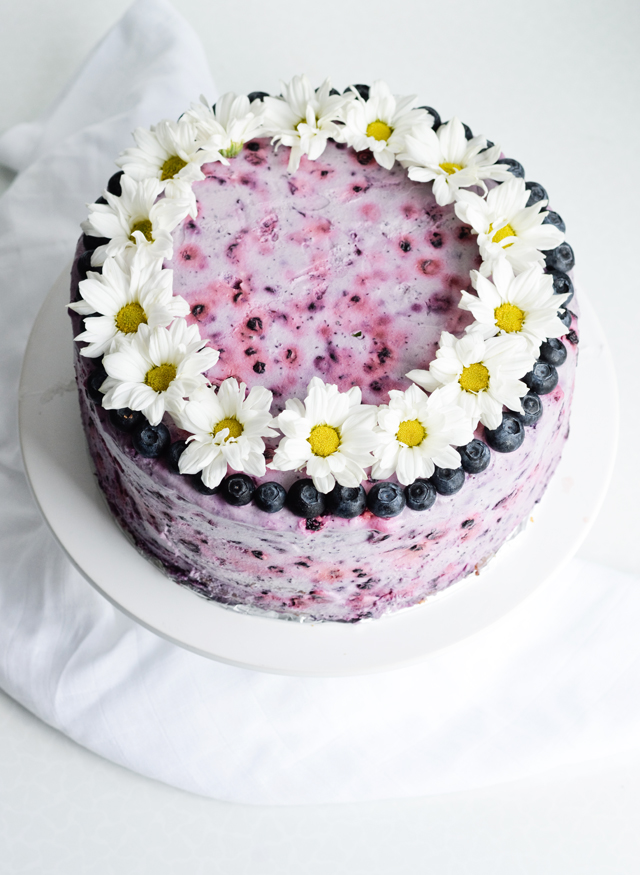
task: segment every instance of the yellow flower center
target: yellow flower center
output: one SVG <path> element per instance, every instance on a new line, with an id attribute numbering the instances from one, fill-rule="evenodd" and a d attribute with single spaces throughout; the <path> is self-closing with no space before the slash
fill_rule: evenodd
<path id="1" fill-rule="evenodd" d="M 508 237 L 517 236 L 515 230 L 510 224 L 506 224 L 503 228 L 499 229 L 492 237 L 492 242 L 499 243 L 504 239 Z M 491 224 L 489 228 L 490 235 L 493 231 L 493 227 Z M 508 243 L 502 248 L 507 248 L 514 243 Z"/>
<path id="2" fill-rule="evenodd" d="M 378 119 L 368 124 L 366 131 L 367 136 L 379 141 L 384 140 L 388 140 L 393 132 L 393 128 L 379 119 Z"/>
<path id="3" fill-rule="evenodd" d="M 232 141 L 229 148 L 221 150 L 220 154 L 226 158 L 233 158 L 237 156 L 240 152 L 242 148 L 243 144 L 241 141 L 239 142 Z"/>
<path id="4" fill-rule="evenodd" d="M 459 378 L 459 384 L 464 391 L 476 394 L 488 388 L 489 384 L 489 371 L 480 361 L 463 368 L 462 372 Z"/>
<path id="5" fill-rule="evenodd" d="M 152 368 L 146 373 L 144 382 L 154 390 L 159 393 L 167 390 L 171 383 L 175 378 L 178 370 L 174 364 L 167 363 Z"/>
<path id="6" fill-rule="evenodd" d="M 405 444 L 409 447 L 419 446 L 425 438 L 427 434 L 425 429 L 418 419 L 402 421 L 396 435 L 397 440 Z"/>
<path id="7" fill-rule="evenodd" d="M 312 451 L 316 456 L 326 457 L 334 453 L 340 445 L 340 434 L 337 428 L 326 425 L 317 425 L 312 428 L 310 435 L 307 439 L 311 446 Z"/>
<path id="8" fill-rule="evenodd" d="M 130 241 L 134 243 L 137 241 L 133 235 L 135 231 L 141 231 L 146 240 L 153 243 L 154 239 L 152 235 L 152 223 L 149 218 L 139 220 L 132 224 L 131 229 Z"/>
<path id="9" fill-rule="evenodd" d="M 442 170 L 449 175 L 454 173 L 463 169 L 463 167 L 461 164 L 450 162 L 444 162 L 439 165 Z"/>
<path id="10" fill-rule="evenodd" d="M 145 312 L 141 305 L 137 302 L 132 302 L 123 306 L 118 312 L 115 319 L 115 324 L 119 331 L 128 334 L 137 332 L 139 325 L 143 323 L 147 324 L 147 317 Z"/>
<path id="11" fill-rule="evenodd" d="M 188 163 L 176 155 L 168 157 L 161 167 L 161 180 L 163 181 L 175 177 Z"/>
<path id="12" fill-rule="evenodd" d="M 217 435 L 221 431 L 225 428 L 229 430 L 229 434 L 224 439 L 225 442 L 232 438 L 237 438 L 242 435 L 244 429 L 242 424 L 234 417 L 226 418 L 217 423 L 212 432 L 213 436 Z"/>
<path id="13" fill-rule="evenodd" d="M 502 303 L 499 307 L 495 308 L 494 313 L 497 327 L 502 330 L 509 333 L 520 332 L 524 323 L 526 313 L 517 306 L 511 303 Z"/>

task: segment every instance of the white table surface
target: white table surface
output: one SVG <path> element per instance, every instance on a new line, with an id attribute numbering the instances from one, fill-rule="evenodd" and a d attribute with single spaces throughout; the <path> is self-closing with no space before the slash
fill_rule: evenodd
<path id="1" fill-rule="evenodd" d="M 635 0 L 550 0 L 499 2 L 407 0 L 403 3 L 275 0 L 273 4 L 224 3 L 219 0 L 174 0 L 174 5 L 200 32 L 220 91 L 279 90 L 277 81 L 305 71 L 318 84 L 329 72 L 337 86 L 386 78 L 396 93 L 419 93 L 446 118 L 456 114 L 524 163 L 528 177 L 544 184 L 567 224 L 579 272 L 610 341 L 618 372 L 623 415 L 619 455 L 609 496 L 580 556 L 640 574 L 636 537 L 640 522 L 637 434 L 640 424 L 636 328 L 640 323 L 637 232 L 640 65 L 637 44 L 640 33 L 640 4 Z M 93 873 L 223 873 L 227 875 L 325 875 L 401 875 L 405 873 L 563 873 L 632 873 L 640 867 L 640 755 L 602 761 L 479 791 L 405 801 L 279 809 L 230 805 L 188 795 L 126 771 L 91 754 L 43 724 L 0 693 L 0 872 L 78 875 Z M 0 130 L 35 117 L 58 92 L 98 39 L 128 6 L 128 0 L 31 0 L 22 4 L 0 0 Z M 0 192 L 11 180 L 0 170 Z"/>

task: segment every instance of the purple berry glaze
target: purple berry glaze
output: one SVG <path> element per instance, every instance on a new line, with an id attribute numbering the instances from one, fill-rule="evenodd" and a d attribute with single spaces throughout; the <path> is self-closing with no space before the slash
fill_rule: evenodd
<path id="1" fill-rule="evenodd" d="M 303 160 L 296 174 L 287 174 L 288 149 L 276 153 L 261 139 L 258 151 L 244 150 L 229 166 L 205 165 L 206 179 L 194 185 L 199 207 L 197 220 L 186 219 L 174 232 L 173 289 L 187 299 L 203 337 L 222 352 L 219 364 L 207 375 L 217 384 L 230 375 L 274 392 L 274 414 L 288 397 L 304 397 L 309 380 L 316 374 L 344 390 L 360 384 L 364 403 L 386 403 L 389 388 L 408 389 L 407 370 L 429 365 L 442 330 L 461 333 L 471 316 L 458 308 L 460 289 L 470 289 L 469 270 L 480 265 L 475 240 L 455 216 L 453 207 L 437 207 L 429 185 L 411 182 L 399 166 L 388 172 L 373 162 L 362 164 L 353 151 L 330 144 L 318 162 Z M 114 430 L 105 411 L 90 400 L 84 385 L 94 363 L 75 352 L 82 418 L 100 486 L 117 521 L 138 548 L 178 582 L 223 604 L 268 610 L 292 617 L 351 622 L 415 605 L 483 566 L 527 517 L 542 495 L 558 463 L 567 435 L 578 346 L 565 341 L 568 353 L 556 390 L 543 397 L 543 417 L 527 430 L 523 447 L 511 454 L 493 453 L 488 470 L 467 477 L 461 491 L 452 497 L 439 496 L 431 509 L 422 513 L 407 510 L 387 521 L 367 512 L 351 521 L 329 516 L 306 522 L 286 510 L 269 515 L 250 505 L 234 509 L 218 495 L 202 496 L 189 478 L 171 473 L 163 459 L 144 459 L 135 452 L 129 436 Z M 267 471 L 266 478 L 288 485 L 303 474 Z M 165 416 L 173 440 L 187 437 Z M 81 319 L 72 313 L 74 335 L 81 331 Z M 77 289 L 78 273 L 73 265 L 72 299 Z"/>

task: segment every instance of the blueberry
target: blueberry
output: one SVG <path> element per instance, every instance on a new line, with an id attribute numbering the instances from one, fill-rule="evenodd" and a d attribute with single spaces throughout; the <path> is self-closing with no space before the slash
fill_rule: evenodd
<path id="1" fill-rule="evenodd" d="M 369 99 L 370 86 L 363 84 L 354 84 L 351 88 L 347 88 L 345 91 L 346 94 L 354 89 L 357 93 L 363 100 L 368 101 Z"/>
<path id="2" fill-rule="evenodd" d="M 567 329 L 571 328 L 573 312 L 564 308 L 558 311 L 558 317 Z"/>
<path id="3" fill-rule="evenodd" d="M 326 496 L 326 512 L 341 518 L 348 519 L 354 518 L 360 515 L 364 512 L 367 503 L 365 491 L 361 484 L 357 487 L 345 487 L 336 483 L 333 489 Z"/>
<path id="4" fill-rule="evenodd" d="M 547 272 L 553 277 L 553 286 L 554 294 L 568 294 L 569 296 L 564 302 L 563 307 L 567 306 L 573 297 L 574 291 L 573 283 L 570 277 L 565 272 L 557 270 L 551 270 Z"/>
<path id="5" fill-rule="evenodd" d="M 540 184 L 536 182 L 525 182 L 525 189 L 530 192 L 526 207 L 529 207 L 543 200 L 548 201 L 548 195 L 545 188 Z"/>
<path id="6" fill-rule="evenodd" d="M 114 427 L 120 431 L 127 433 L 132 431 L 142 424 L 144 419 L 143 414 L 139 411 L 135 411 L 128 408 L 122 408 L 118 409 L 113 409 L 109 410 L 109 418 Z"/>
<path id="7" fill-rule="evenodd" d="M 474 438 L 471 442 L 464 446 L 457 448 L 460 455 L 462 467 L 467 474 L 475 474 L 483 472 L 488 466 L 491 460 L 491 454 L 488 446 L 482 441 Z"/>
<path id="8" fill-rule="evenodd" d="M 515 177 L 524 179 L 525 173 L 523 166 L 517 160 L 510 158 L 504 158 L 502 157 L 498 159 L 498 163 L 502 165 L 506 165 L 509 172 L 513 174 Z"/>
<path id="9" fill-rule="evenodd" d="M 263 101 L 265 97 L 269 96 L 267 92 L 261 91 L 255 91 L 248 94 L 248 99 L 250 103 L 256 100 Z"/>
<path id="10" fill-rule="evenodd" d="M 216 488 L 211 488 L 205 485 L 202 479 L 201 474 L 196 474 L 191 476 L 191 482 L 195 490 L 201 494 L 206 495 L 212 495 L 216 492 Z"/>
<path id="11" fill-rule="evenodd" d="M 430 479 L 437 492 L 442 495 L 449 496 L 455 494 L 462 488 L 465 478 L 465 473 L 462 467 L 456 469 L 442 468 L 435 466 L 435 470 Z"/>
<path id="12" fill-rule="evenodd" d="M 106 379 L 107 375 L 104 367 L 100 364 L 92 372 L 87 379 L 85 386 L 90 399 L 101 406 L 103 395 L 99 388 Z"/>
<path id="13" fill-rule="evenodd" d="M 544 395 L 553 391 L 557 385 L 558 381 L 558 373 L 556 369 L 553 365 L 543 361 L 537 361 L 534 365 L 531 371 L 522 378 L 524 383 L 533 391 L 540 395 Z"/>
<path id="14" fill-rule="evenodd" d="M 467 124 L 463 123 L 462 123 L 466 139 L 469 140 L 473 138 L 473 134 L 471 129 Z M 444 124 L 448 124 L 450 122 L 446 121 L 448 122 L 441 122 L 440 125 Z M 435 125 L 434 128 L 435 130 Z"/>
<path id="15" fill-rule="evenodd" d="M 276 513 L 283 509 L 286 499 L 287 494 L 285 488 L 280 484 L 273 481 L 269 481 L 261 484 L 257 487 L 253 495 L 253 502 L 259 509 L 267 513 Z"/>
<path id="16" fill-rule="evenodd" d="M 432 483 L 424 479 L 417 479 L 411 484 L 405 487 L 404 493 L 407 507 L 415 511 L 423 511 L 432 507 L 436 499 L 436 491 Z"/>
<path id="17" fill-rule="evenodd" d="M 169 431 L 166 426 L 161 423 L 155 427 L 147 423 L 140 425 L 134 432 L 132 439 L 133 446 L 139 454 L 146 458 L 156 458 L 163 454 L 170 444 L 170 436 Z"/>
<path id="18" fill-rule="evenodd" d="M 111 238 L 92 236 L 87 234 L 83 234 L 82 239 L 82 244 L 86 252 L 87 251 L 92 251 L 100 246 L 108 244 Z"/>
<path id="19" fill-rule="evenodd" d="M 541 344 L 539 354 L 540 360 L 556 367 L 563 365 L 567 357 L 567 351 L 561 339 L 557 338 L 549 338 Z"/>
<path id="20" fill-rule="evenodd" d="M 179 459 L 187 446 L 187 442 L 184 440 L 177 440 L 170 444 L 166 456 L 166 463 L 168 468 L 172 473 L 179 474 L 181 473 L 179 467 Z"/>
<path id="21" fill-rule="evenodd" d="M 566 272 L 570 271 L 575 266 L 575 257 L 572 248 L 567 242 L 563 242 L 559 246 L 552 250 L 548 250 L 544 253 L 546 266 L 551 269 Z"/>
<path id="22" fill-rule="evenodd" d="M 439 127 L 442 123 L 440 115 L 436 110 L 429 106 L 421 106 L 419 108 L 427 111 L 434 119 L 432 127 L 434 131 Z"/>
<path id="23" fill-rule="evenodd" d="M 97 204 L 104 205 L 108 204 L 108 201 L 102 196 L 101 196 L 96 199 L 94 203 Z"/>
<path id="24" fill-rule="evenodd" d="M 384 518 L 390 518 L 396 516 L 401 513 L 406 504 L 404 492 L 401 486 L 397 483 L 385 481 L 381 481 L 374 484 L 367 496 L 367 507 L 374 515 Z"/>
<path id="25" fill-rule="evenodd" d="M 564 221 L 558 213 L 554 211 L 549 210 L 543 220 L 543 224 L 549 224 L 554 226 L 564 233 L 566 230 L 566 226 Z"/>
<path id="26" fill-rule="evenodd" d="M 340 93 L 337 89 L 333 88 L 332 87 L 329 93 L 329 96 L 338 96 Z M 315 88 L 316 94 L 319 89 L 320 88 L 316 88 L 316 90 Z"/>
<path id="27" fill-rule="evenodd" d="M 525 426 L 529 426 L 533 425 L 541 418 L 543 411 L 542 403 L 539 396 L 535 392 L 530 392 L 521 399 L 523 413 L 516 414 Z"/>
<path id="28" fill-rule="evenodd" d="M 253 497 L 256 488 L 252 478 L 245 474 L 241 473 L 235 473 L 225 478 L 220 485 L 219 491 L 221 495 L 227 503 L 233 506 L 244 506 L 250 503 Z"/>
<path id="29" fill-rule="evenodd" d="M 78 260 L 77 267 L 80 282 L 81 281 L 87 278 L 87 271 L 91 270 L 92 272 L 102 273 L 102 266 L 91 266 L 91 259 L 94 251 L 85 251 Z"/>
<path id="30" fill-rule="evenodd" d="M 502 422 L 496 429 L 491 429 L 485 428 L 484 432 L 487 443 L 494 450 L 501 453 L 506 453 L 516 451 L 522 444 L 524 439 L 525 433 L 524 425 L 520 418 L 514 413 L 503 413 Z"/>
<path id="31" fill-rule="evenodd" d="M 303 479 L 295 481 L 289 489 L 286 503 L 289 509 L 296 515 L 308 519 L 312 519 L 322 515 L 325 511 L 325 496 L 317 490 L 311 479 Z"/>
<path id="32" fill-rule="evenodd" d="M 121 184 L 121 178 L 125 172 L 122 169 L 111 176 L 107 184 L 107 191 L 115 196 L 120 197 L 122 193 Z"/>

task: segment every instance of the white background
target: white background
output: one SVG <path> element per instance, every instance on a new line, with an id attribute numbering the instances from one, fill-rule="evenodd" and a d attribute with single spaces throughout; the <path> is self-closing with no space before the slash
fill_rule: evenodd
<path id="1" fill-rule="evenodd" d="M 329 72 L 336 87 L 385 78 L 396 93 L 417 93 L 446 119 L 455 114 L 524 164 L 528 179 L 541 182 L 550 193 L 551 205 L 565 218 L 579 273 L 609 338 L 618 372 L 623 422 L 618 460 L 609 497 L 580 555 L 609 566 L 640 573 L 637 542 L 640 518 L 637 437 L 640 425 L 638 236 L 640 220 L 639 178 L 640 6 L 636 0 L 577 0 L 417 2 L 275 0 L 271 3 L 174 0 L 174 6 L 195 26 L 205 46 L 218 90 L 279 92 L 279 80 L 305 71 L 317 85 Z M 640 836 L 636 827 L 640 802 L 640 759 L 610 761 L 485 790 L 410 801 L 287 809 L 247 808 L 200 799 L 154 783 L 101 760 L 46 727 L 0 693 L 0 873 L 171 873 L 179 871 L 261 875 L 297 873 L 392 875 L 426 870 L 436 873 L 631 873 L 640 868 Z M 21 4 L 0 0 L 0 131 L 37 116 L 57 94 L 94 45 L 129 5 L 128 0 L 24 0 Z"/>

